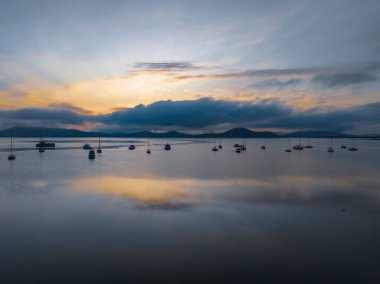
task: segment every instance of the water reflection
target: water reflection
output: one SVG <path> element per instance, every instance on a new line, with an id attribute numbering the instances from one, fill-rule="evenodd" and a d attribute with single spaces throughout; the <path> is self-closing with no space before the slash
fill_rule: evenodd
<path id="1" fill-rule="evenodd" d="M 140 204 L 155 208 L 175 208 L 186 207 L 184 199 L 191 196 L 193 194 L 187 189 L 194 185 L 194 180 L 185 180 L 154 178 L 149 177 L 143 178 L 134 178 L 111 176 L 97 176 L 74 180 L 69 186 L 75 190 L 94 192 L 94 193 L 116 197 L 127 198 Z"/>
<path id="2" fill-rule="evenodd" d="M 332 179 L 323 179 L 313 176 L 288 176 L 274 175 L 270 178 L 266 177 L 260 178 L 210 179 L 166 178 L 162 176 L 132 177 L 126 177 L 107 175 L 101 176 L 92 176 L 73 180 L 66 186 L 74 190 L 119 198 L 125 198 L 134 202 L 144 208 L 161 209 L 182 209 L 197 206 L 206 206 L 212 202 L 223 201 L 227 202 L 292 204 L 299 203 L 308 203 L 317 205 L 330 204 L 337 206 L 349 206 L 354 205 L 359 201 L 367 203 L 379 203 L 380 196 L 378 189 L 380 185 L 380 181 L 362 177 L 351 179 L 344 177 L 336 177 Z M 33 182 L 33 187 L 46 185 L 41 182 Z M 358 186 L 368 184 L 358 191 Z"/>
<path id="3" fill-rule="evenodd" d="M 380 146 L 372 141 L 362 141 L 360 152 L 351 153 L 337 149 L 333 156 L 327 154 L 324 140 L 315 141 L 313 150 L 290 154 L 285 152 L 281 139 L 262 141 L 252 139 L 247 141 L 248 151 L 241 155 L 234 153 L 233 144 L 240 141 L 224 141 L 222 150 L 217 153 L 210 151 L 210 144 L 177 144 L 171 152 L 163 151 L 161 145 L 168 141 L 157 141 L 151 145 L 160 144 L 150 156 L 146 155 L 144 147 L 136 147 L 135 152 L 120 148 L 107 148 L 95 161 L 89 162 L 86 150 L 48 151 L 42 155 L 35 151 L 20 151 L 15 163 L 7 163 L 7 152 L 0 152 L 0 238 L 0 283 L 25 283 L 32 279 L 37 283 L 269 283 L 376 283 L 380 276 L 377 269 L 380 252 L 379 238 L 380 188 L 379 172 Z M 82 141 L 68 140 L 69 147 L 78 148 Z M 259 149 L 264 143 L 267 147 L 266 152 Z"/>

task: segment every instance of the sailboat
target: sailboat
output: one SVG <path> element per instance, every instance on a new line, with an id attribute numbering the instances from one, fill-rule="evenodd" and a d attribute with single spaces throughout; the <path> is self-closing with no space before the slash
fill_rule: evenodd
<path id="1" fill-rule="evenodd" d="M 150 146 L 150 141 L 148 137 L 148 147 L 146 151 L 147 154 L 150 154 L 151 153 Z"/>
<path id="2" fill-rule="evenodd" d="M 299 138 L 299 144 L 294 146 L 293 149 L 296 150 L 303 150 L 304 148 L 301 144 L 301 138 Z"/>
<path id="3" fill-rule="evenodd" d="M 289 144 L 288 149 L 285 150 L 285 152 L 292 152 L 291 148 L 291 144 L 290 137 L 289 138 Z"/>
<path id="4" fill-rule="evenodd" d="M 219 143 L 218 148 L 221 149 L 222 149 L 221 134 L 219 138 Z"/>
<path id="5" fill-rule="evenodd" d="M 39 152 L 41 153 L 45 152 L 45 150 L 43 146 L 43 139 L 42 141 L 43 134 L 43 130 L 41 127 L 40 141 L 39 145 L 40 143 Z"/>
<path id="6" fill-rule="evenodd" d="M 100 132 L 99 135 L 98 146 L 97 153 L 102 153 L 101 145 L 100 136 Z"/>
<path id="7" fill-rule="evenodd" d="M 218 148 L 216 146 L 216 137 L 214 140 L 214 148 L 213 146 L 212 151 L 218 151 Z"/>
<path id="8" fill-rule="evenodd" d="M 13 134 L 11 130 L 10 136 L 11 134 L 11 138 L 10 151 L 10 155 L 8 156 L 8 160 L 15 160 L 16 158 L 16 157 L 13 153 Z"/>
<path id="9" fill-rule="evenodd" d="M 355 140 L 356 139 L 352 138 L 352 147 L 348 148 L 349 151 L 357 151 L 358 150 L 355 146 Z"/>
<path id="10" fill-rule="evenodd" d="M 240 146 L 240 150 L 242 151 L 246 151 L 247 147 L 246 149 L 246 140 L 244 137 L 243 142 Z"/>
<path id="11" fill-rule="evenodd" d="M 310 142 L 310 137 L 308 140 L 308 145 L 305 146 L 305 148 L 310 148 L 308 149 L 312 148 L 313 148 L 313 147 Z"/>
<path id="12" fill-rule="evenodd" d="M 330 146 L 327 151 L 331 153 L 335 151 L 334 150 L 332 147 L 332 138 L 331 136 L 330 142 Z"/>

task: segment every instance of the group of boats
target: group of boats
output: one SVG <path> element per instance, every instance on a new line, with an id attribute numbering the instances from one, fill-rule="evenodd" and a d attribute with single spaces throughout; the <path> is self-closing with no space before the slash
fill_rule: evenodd
<path id="1" fill-rule="evenodd" d="M 95 151 L 91 145 L 89 144 L 85 144 L 83 147 L 84 150 L 89 150 L 88 158 L 91 159 L 95 159 L 96 157 Z M 102 153 L 100 138 L 99 136 L 98 148 L 96 152 L 99 154 Z M 167 142 L 164 146 L 164 150 L 168 151 L 171 150 L 171 145 L 168 143 Z M 150 140 L 148 138 L 148 146 L 146 152 L 147 154 L 151 154 L 150 144 Z M 134 144 L 132 144 L 128 146 L 129 151 L 130 150 L 135 150 L 136 148 Z"/>
<path id="2" fill-rule="evenodd" d="M 84 144 L 82 148 L 85 150 L 89 150 L 88 157 L 90 159 L 96 159 L 96 153 L 101 154 L 102 150 L 100 135 L 99 134 L 98 142 L 98 146 L 95 154 L 95 149 L 89 144 Z M 36 145 L 36 147 L 39 151 L 41 153 L 45 152 L 45 149 L 55 149 L 55 143 L 51 142 L 47 142 L 42 139 L 42 131 L 41 133 L 40 141 Z M 285 149 L 285 152 L 292 152 L 292 149 L 297 151 L 302 150 L 305 148 L 309 149 L 313 147 L 310 142 L 310 137 L 307 145 L 303 146 L 301 143 L 301 139 L 299 137 L 299 143 L 295 145 L 291 148 L 291 140 L 289 137 L 289 144 L 287 149 Z M 235 152 L 240 153 L 247 150 L 246 139 L 243 139 L 242 144 L 234 144 Z M 13 152 L 13 135 L 11 131 L 10 136 L 11 143 L 10 144 L 10 153 L 7 160 L 14 160 L 17 158 Z M 348 147 L 345 145 L 341 145 L 341 149 L 348 149 L 348 151 L 358 151 L 358 149 L 355 145 L 355 139 L 352 139 L 352 146 Z M 214 140 L 214 146 L 211 150 L 215 152 L 223 148 L 221 138 L 219 138 L 219 143 L 217 146 L 217 139 Z M 331 137 L 330 142 L 330 147 L 328 147 L 327 152 L 331 153 L 334 152 L 333 144 L 333 140 Z M 148 141 L 146 153 L 151 155 L 150 141 L 148 138 Z M 167 142 L 164 146 L 164 150 L 168 151 L 171 150 L 171 145 Z M 130 150 L 135 150 L 136 146 L 132 144 L 127 148 Z M 266 146 L 262 144 L 261 149 L 265 151 Z"/>
<path id="3" fill-rule="evenodd" d="M 304 146 L 301 145 L 301 140 L 299 137 L 299 142 L 297 145 L 293 146 L 293 150 L 302 150 L 305 148 L 313 148 L 313 147 L 310 143 L 310 137 L 309 140 L 309 144 Z M 346 145 L 341 145 L 341 149 L 348 149 L 348 151 L 358 151 L 358 149 L 355 145 L 355 139 L 352 139 L 352 146 L 348 148 L 347 147 Z M 330 138 L 330 147 L 327 148 L 327 152 L 332 153 L 335 151 L 333 147 L 333 138 Z M 290 145 L 290 137 L 289 139 L 289 145 L 288 149 L 285 150 L 285 152 L 292 152 Z"/>

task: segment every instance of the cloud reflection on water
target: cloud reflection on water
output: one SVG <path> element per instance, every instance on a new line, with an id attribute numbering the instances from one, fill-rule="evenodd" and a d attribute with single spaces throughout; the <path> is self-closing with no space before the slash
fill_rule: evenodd
<path id="1" fill-rule="evenodd" d="M 357 190 L 359 184 L 366 185 L 365 178 L 358 180 L 347 179 L 343 177 L 331 179 L 311 176 L 299 176 L 293 175 L 268 177 L 261 179 L 248 178 L 218 179 L 166 178 L 162 176 L 136 177 L 126 177 L 107 175 L 75 179 L 70 184 L 71 189 L 119 198 L 125 198 L 136 203 L 139 208 L 150 209 L 182 210 L 197 206 L 206 206 L 213 202 L 273 203 L 293 204 L 297 203 L 332 204 L 362 201 L 371 202 L 380 199 L 376 189 L 380 185 L 372 183 L 368 186 L 364 186 L 361 191 Z"/>

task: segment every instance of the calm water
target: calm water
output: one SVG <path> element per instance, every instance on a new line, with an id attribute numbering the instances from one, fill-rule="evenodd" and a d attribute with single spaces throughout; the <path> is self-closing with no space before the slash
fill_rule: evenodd
<path id="1" fill-rule="evenodd" d="M 247 140 L 247 153 L 235 154 L 233 145 L 241 140 L 224 140 L 222 151 L 212 152 L 213 141 L 170 140 L 174 148 L 170 152 L 161 150 L 166 140 L 151 140 L 152 155 L 145 154 L 145 140 L 135 139 L 136 151 L 121 147 L 133 142 L 127 139 L 109 139 L 103 142 L 108 148 L 93 161 L 88 160 L 87 152 L 80 148 L 88 139 L 55 139 L 58 149 L 41 154 L 35 150 L 26 150 L 35 144 L 34 139 L 16 139 L 17 159 L 11 163 L 7 159 L 8 140 L 1 139 L 0 144 L 0 283 L 380 283 L 380 149 L 380 141 L 357 141 L 359 151 L 355 153 L 340 149 L 341 144 L 351 145 L 349 140 L 335 140 L 335 153 L 326 153 L 330 140 L 316 139 L 312 142 L 315 148 L 286 154 L 287 140 Z M 259 148 L 263 143 L 268 148 L 264 151 Z"/>

